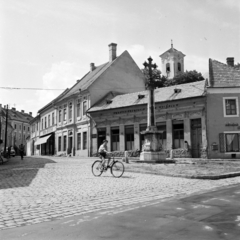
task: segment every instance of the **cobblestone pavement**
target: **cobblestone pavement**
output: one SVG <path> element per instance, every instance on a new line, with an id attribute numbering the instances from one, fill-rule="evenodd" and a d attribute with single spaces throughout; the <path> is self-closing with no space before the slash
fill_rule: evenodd
<path id="1" fill-rule="evenodd" d="M 35 164 L 31 166 L 22 164 L 9 168 L 0 168 L 0 230 L 15 227 L 34 224 L 72 216 L 76 216 L 101 210 L 121 209 L 125 208 L 130 210 L 132 206 L 151 204 L 157 201 L 171 197 L 182 197 L 200 191 L 207 191 L 216 188 L 240 183 L 240 177 L 224 179 L 215 181 L 209 180 L 187 179 L 146 174 L 125 172 L 122 178 L 113 178 L 110 172 L 105 173 L 100 177 L 94 177 L 91 172 L 91 165 L 94 159 L 71 159 L 51 158 L 53 162 L 42 165 Z"/>

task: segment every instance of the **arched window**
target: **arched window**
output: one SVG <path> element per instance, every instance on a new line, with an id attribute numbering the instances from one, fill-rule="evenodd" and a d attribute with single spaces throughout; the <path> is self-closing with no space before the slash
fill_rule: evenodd
<path id="1" fill-rule="evenodd" d="M 167 63 L 166 66 L 166 72 L 170 72 L 170 63 Z"/>
<path id="2" fill-rule="evenodd" d="M 181 71 L 181 63 L 178 62 L 178 71 Z"/>

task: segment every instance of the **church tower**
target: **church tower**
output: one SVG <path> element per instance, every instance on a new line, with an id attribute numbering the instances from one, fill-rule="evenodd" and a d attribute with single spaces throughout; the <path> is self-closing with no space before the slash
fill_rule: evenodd
<path id="1" fill-rule="evenodd" d="M 173 44 L 171 39 L 171 48 L 162 54 L 161 53 L 160 57 L 162 61 L 162 75 L 170 79 L 174 78 L 177 74 L 185 72 L 184 71 L 184 59 L 185 55 L 181 52 L 173 48 Z"/>

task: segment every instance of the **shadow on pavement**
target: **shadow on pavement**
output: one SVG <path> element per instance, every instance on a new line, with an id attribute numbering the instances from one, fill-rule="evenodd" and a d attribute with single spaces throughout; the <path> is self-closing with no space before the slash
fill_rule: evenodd
<path id="1" fill-rule="evenodd" d="M 30 185 L 33 180 L 36 176 L 39 170 L 40 169 L 44 168 L 46 164 L 52 163 L 56 163 L 55 161 L 45 158 L 29 158 L 25 157 L 22 161 L 21 158 L 17 156 L 18 157 L 14 157 L 10 158 L 8 162 L 3 165 L 0 166 L 0 189 L 4 189 L 22 187 L 26 187 Z"/>

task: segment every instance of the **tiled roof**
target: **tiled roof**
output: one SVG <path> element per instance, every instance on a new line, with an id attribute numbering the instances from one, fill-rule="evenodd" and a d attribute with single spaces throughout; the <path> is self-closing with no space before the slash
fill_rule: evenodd
<path id="1" fill-rule="evenodd" d="M 159 56 L 161 57 L 167 53 L 180 53 L 184 56 L 185 56 L 182 52 L 177 50 L 178 49 L 172 48 L 169 49 Z"/>
<path id="2" fill-rule="evenodd" d="M 108 62 L 98 66 L 96 66 L 96 67 L 93 71 L 89 72 L 80 80 L 65 94 L 61 100 L 66 98 L 72 95 L 72 94 L 79 93 L 79 89 L 81 89 L 81 91 L 85 90 L 101 75 L 112 63 L 113 62 Z"/>
<path id="3" fill-rule="evenodd" d="M 209 71 L 210 83 L 211 87 L 240 87 L 240 69 L 235 68 L 227 65 L 227 64 L 222 63 L 212 59 L 209 59 Z"/>
<path id="4" fill-rule="evenodd" d="M 17 110 L 8 109 L 8 116 L 10 120 L 13 120 L 22 122 L 29 123 L 33 118 L 30 114 L 17 111 Z M 2 108 L 2 113 L 3 111 L 2 115 L 5 116 L 6 116 L 6 109 Z"/>
<path id="5" fill-rule="evenodd" d="M 159 88 L 155 90 L 155 102 L 162 102 L 171 101 L 190 98 L 204 96 L 205 90 L 205 80 L 202 81 L 172 86 L 169 87 Z M 92 112 L 97 111 L 106 110 L 125 107 L 130 107 L 130 106 L 146 104 L 148 103 L 148 92 L 146 89 L 145 91 L 126 94 L 118 95 L 114 97 L 110 100 L 106 101 L 107 99 L 105 98 L 88 110 L 88 112 Z M 181 89 L 179 92 L 175 93 L 174 89 Z M 144 95 L 144 97 L 139 99 L 139 95 Z"/>

